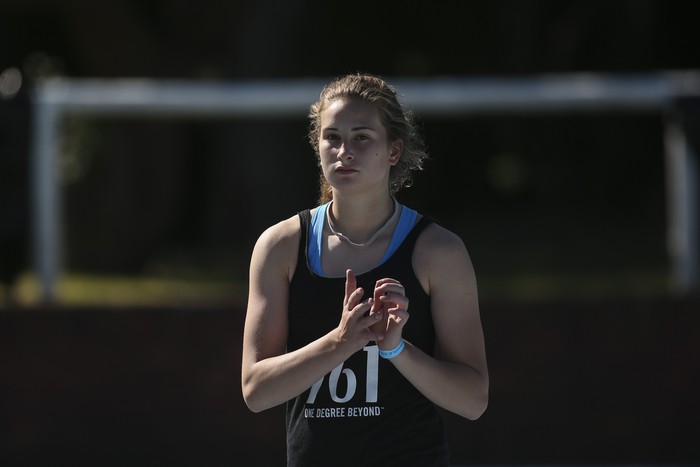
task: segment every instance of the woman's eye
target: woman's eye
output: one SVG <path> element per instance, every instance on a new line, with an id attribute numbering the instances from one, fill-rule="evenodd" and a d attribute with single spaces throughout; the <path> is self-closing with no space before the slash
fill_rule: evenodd
<path id="1" fill-rule="evenodd" d="M 369 136 L 364 134 L 359 134 L 361 135 L 357 135 L 356 138 L 358 140 L 364 141 L 369 139 Z"/>
<path id="2" fill-rule="evenodd" d="M 336 141 L 338 138 L 338 136 L 334 134 L 327 134 L 326 136 L 325 134 L 325 139 L 331 141 Z"/>

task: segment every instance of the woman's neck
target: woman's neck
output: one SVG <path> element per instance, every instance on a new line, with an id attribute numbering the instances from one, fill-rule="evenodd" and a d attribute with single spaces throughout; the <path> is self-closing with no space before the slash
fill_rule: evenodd
<path id="1" fill-rule="evenodd" d="M 365 242 L 369 239 L 391 220 L 396 208 L 395 201 L 392 197 L 387 196 L 382 199 L 349 200 L 336 196 L 329 207 L 329 213 L 333 228 L 336 232 L 340 232 L 354 242 L 361 243 Z"/>

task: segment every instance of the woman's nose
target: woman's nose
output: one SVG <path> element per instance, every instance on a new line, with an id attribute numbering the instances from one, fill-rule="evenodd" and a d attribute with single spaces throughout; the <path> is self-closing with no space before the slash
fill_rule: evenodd
<path id="1" fill-rule="evenodd" d="M 338 159 L 343 160 L 351 160 L 355 157 L 351 149 L 347 144 L 348 143 L 341 143 L 337 155 Z"/>

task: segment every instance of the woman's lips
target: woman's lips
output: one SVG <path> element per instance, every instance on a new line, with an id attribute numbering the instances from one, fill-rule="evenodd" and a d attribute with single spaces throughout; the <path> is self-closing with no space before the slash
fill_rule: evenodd
<path id="1" fill-rule="evenodd" d="M 347 174 L 356 172 L 356 169 L 355 169 L 348 167 L 338 167 L 334 170 L 338 173 L 343 174 Z"/>

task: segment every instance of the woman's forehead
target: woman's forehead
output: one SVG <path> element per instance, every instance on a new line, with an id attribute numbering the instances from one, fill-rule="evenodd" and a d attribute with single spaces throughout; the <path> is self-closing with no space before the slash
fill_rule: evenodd
<path id="1" fill-rule="evenodd" d="M 321 113 L 321 123 L 323 127 L 338 125 L 347 126 L 359 126 L 382 127 L 382 124 L 378 108 L 374 104 L 355 99 L 335 100 L 329 103 Z"/>

